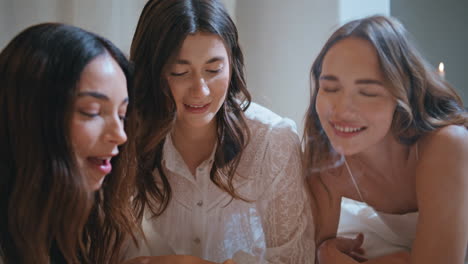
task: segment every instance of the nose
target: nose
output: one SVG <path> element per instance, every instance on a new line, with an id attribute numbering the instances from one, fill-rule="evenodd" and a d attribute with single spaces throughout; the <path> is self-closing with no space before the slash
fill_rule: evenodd
<path id="1" fill-rule="evenodd" d="M 337 94 L 336 99 L 334 103 L 334 112 L 339 116 L 342 118 L 352 117 L 356 111 L 356 103 L 354 100 L 353 95 L 346 93 L 341 93 Z"/>
<path id="2" fill-rule="evenodd" d="M 210 90 L 207 84 L 205 79 L 201 76 L 195 76 L 193 79 L 191 89 L 191 95 L 196 98 L 202 98 L 210 95 Z"/>
<path id="3" fill-rule="evenodd" d="M 110 142 L 117 145 L 121 145 L 127 141 L 127 136 L 124 129 L 124 123 L 120 118 L 118 115 L 117 116 L 112 118 L 113 119 L 108 122 L 107 126 L 106 139 Z"/>

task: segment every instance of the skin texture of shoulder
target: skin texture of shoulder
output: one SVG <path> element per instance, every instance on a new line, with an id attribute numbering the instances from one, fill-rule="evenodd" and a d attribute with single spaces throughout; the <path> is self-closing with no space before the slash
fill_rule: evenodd
<path id="1" fill-rule="evenodd" d="M 366 262 L 375 264 L 394 263 L 395 259 L 400 259 L 402 263 L 419 264 L 430 264 L 449 263 L 460 264 L 464 263 L 468 238 L 468 228 L 466 224 L 468 220 L 468 209 L 465 205 L 468 201 L 468 162 L 468 130 L 464 127 L 451 125 L 430 133 L 418 141 L 419 157 L 416 170 L 416 188 L 419 216 L 416 237 L 409 257 L 394 258 L 395 256 L 386 256 Z"/>
<path id="2" fill-rule="evenodd" d="M 468 147 L 468 132 L 466 128 L 459 126 L 448 126 L 431 133 L 419 141 L 419 159 L 416 171 L 416 189 L 419 212 L 419 218 L 416 237 L 412 249 L 411 263 L 463 263 L 468 239 L 468 207 L 466 207 L 468 200 Z"/>

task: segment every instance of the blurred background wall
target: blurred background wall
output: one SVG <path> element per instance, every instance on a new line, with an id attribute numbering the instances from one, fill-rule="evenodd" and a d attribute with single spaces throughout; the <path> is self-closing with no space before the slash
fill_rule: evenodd
<path id="1" fill-rule="evenodd" d="M 291 118 L 296 122 L 301 134 L 303 120 L 309 101 L 309 72 L 312 62 L 331 33 L 342 24 L 352 19 L 375 14 L 393 15 L 401 20 L 410 32 L 423 53 L 435 67 L 442 61 L 446 67 L 446 77 L 463 95 L 465 104 L 468 104 L 468 54 L 465 50 L 468 46 L 468 31 L 465 27 L 468 23 L 468 1 L 464 0 L 292 0 L 222 0 L 238 27 L 241 42 L 246 59 L 246 68 L 248 87 L 255 101 L 268 107 L 279 114 Z M 146 0 L 0 0 L 0 50 L 20 31 L 31 24 L 48 21 L 64 22 L 79 26 L 107 37 L 128 54 L 131 42 L 138 18 Z"/>
<path id="2" fill-rule="evenodd" d="M 446 78 L 461 94 L 464 101 L 465 107 L 468 107 L 468 7 L 468 0 L 446 0 L 442 1 L 438 0 L 391 0 L 391 14 L 401 20 L 410 32 L 423 55 L 430 61 L 432 65 L 436 66 L 441 62 L 445 63 Z"/>

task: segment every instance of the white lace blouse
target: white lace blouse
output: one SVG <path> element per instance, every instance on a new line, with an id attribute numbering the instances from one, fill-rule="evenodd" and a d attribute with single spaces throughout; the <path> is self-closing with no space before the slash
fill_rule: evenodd
<path id="1" fill-rule="evenodd" d="M 300 152 L 300 145 L 294 122 L 286 118 L 282 118 L 265 108 L 253 103 L 246 112 L 247 123 L 251 131 L 250 141 L 244 152 L 236 172 L 234 185 L 239 194 L 253 202 L 249 203 L 239 200 L 231 200 L 231 196 L 221 190 L 211 182 L 209 176 L 214 154 L 196 169 L 196 175 L 192 175 L 182 158 L 174 146 L 169 135 L 163 149 L 163 162 L 173 193 L 172 199 L 164 214 L 152 220 L 147 213 L 143 223 L 144 231 L 148 241 L 147 248 L 141 248 L 139 252 L 130 252 L 130 256 L 145 255 L 165 255 L 172 254 L 197 256 L 210 261 L 219 262 L 232 258 L 237 264 L 258 263 L 314 263 L 315 251 L 312 216 L 302 174 Z"/>

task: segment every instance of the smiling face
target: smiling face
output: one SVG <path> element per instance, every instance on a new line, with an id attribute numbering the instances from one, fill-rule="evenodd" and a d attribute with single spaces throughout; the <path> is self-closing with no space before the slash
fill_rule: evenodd
<path id="1" fill-rule="evenodd" d="M 393 117 L 397 102 L 387 89 L 385 78 L 380 66 L 376 50 L 367 40 L 356 38 L 348 38 L 337 42 L 325 55 L 319 82 L 319 88 L 316 103 L 316 109 L 321 123 L 334 148 L 340 153 L 347 155 L 357 154 L 370 148 L 379 143 L 389 135 Z"/>
<path id="2" fill-rule="evenodd" d="M 215 117 L 225 99 L 228 90 L 230 79 L 230 66 L 228 53 L 224 44 L 221 38 L 214 34 L 200 32 L 186 37 L 178 54 L 173 62 L 167 66 L 165 76 L 168 82 L 171 92 L 176 104 L 177 112 L 177 117 L 176 121 L 179 126 L 190 128 L 197 128 L 209 126 L 215 127 Z"/>
<path id="3" fill-rule="evenodd" d="M 126 112 L 128 101 L 127 85 L 125 76 L 121 69 L 114 59 L 106 54 L 93 59 L 85 68 L 81 75 L 74 107 L 71 125 L 71 136 L 72 144 L 79 168 L 88 177 L 88 181 L 90 185 L 90 190 L 94 191 L 99 189 L 106 175 L 111 171 L 112 167 L 110 162 L 111 158 L 118 154 L 118 146 L 124 143 L 127 138 L 123 128 L 123 122 Z"/>

